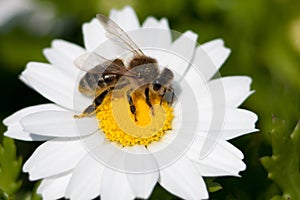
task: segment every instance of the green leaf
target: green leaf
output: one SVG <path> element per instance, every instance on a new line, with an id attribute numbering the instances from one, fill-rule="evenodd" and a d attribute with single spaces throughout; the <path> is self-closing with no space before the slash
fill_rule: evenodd
<path id="1" fill-rule="evenodd" d="M 33 191 L 31 196 L 31 200 L 42 200 L 42 197 L 38 194 L 37 193 L 38 186 L 40 185 L 40 182 L 37 182 L 34 186 Z"/>
<path id="2" fill-rule="evenodd" d="M 268 171 L 268 178 L 274 181 L 282 191 L 282 197 L 278 196 L 274 196 L 272 199 L 276 200 L 281 199 L 300 199 L 300 192 L 299 188 L 300 184 L 299 161 L 300 157 L 300 121 L 297 125 L 291 135 L 284 122 L 274 118 L 274 127 L 269 136 L 271 142 L 273 155 L 261 158 L 261 162 L 266 170 Z"/>
<path id="3" fill-rule="evenodd" d="M 222 189 L 223 189 L 221 185 L 218 183 L 214 182 L 214 178 L 206 178 L 205 181 L 208 188 L 209 192 L 214 193 L 212 192 L 216 192 Z"/>
<path id="4" fill-rule="evenodd" d="M 174 196 L 163 188 L 158 184 L 157 184 L 154 189 L 149 199 L 152 200 L 170 200 L 176 199 L 178 198 Z"/>
<path id="5" fill-rule="evenodd" d="M 3 145 L 0 144 L 0 189 L 3 193 L 4 196 L 10 196 L 14 194 L 20 187 L 22 182 L 18 180 L 22 165 L 22 159 L 21 157 L 17 158 L 16 151 L 16 147 L 13 140 L 5 137 L 4 139 L 3 137 Z"/>
<path id="6" fill-rule="evenodd" d="M 277 195 L 273 197 L 272 196 L 271 200 L 284 200 L 286 199 L 282 196 L 279 196 Z"/>
<path id="7" fill-rule="evenodd" d="M 9 196 L 0 189 L 0 200 L 9 200 Z"/>
<path id="8" fill-rule="evenodd" d="M 38 193 L 37 195 L 37 190 L 41 182 L 42 181 L 39 181 L 35 183 L 32 189 L 32 191 L 29 191 L 25 193 L 20 192 L 19 191 L 16 195 L 15 199 L 30 200 L 42 200 L 42 198 Z"/>

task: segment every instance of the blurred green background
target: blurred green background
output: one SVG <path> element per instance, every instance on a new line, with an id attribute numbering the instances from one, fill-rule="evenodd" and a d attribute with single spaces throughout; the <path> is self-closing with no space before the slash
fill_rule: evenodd
<path id="1" fill-rule="evenodd" d="M 261 164 L 259 159 L 264 156 L 273 154 L 268 134 L 273 128 L 273 119 L 278 118 L 284 120 L 286 129 L 291 132 L 300 119 L 300 0 L 254 0 L 250 1 L 230 0 L 157 0 L 148 1 L 144 0 L 87 0 L 83 1 L 77 0 L 26 0 L 0 0 L 0 72 L 0 78 L 2 89 L 0 120 L 24 107 L 48 101 L 19 81 L 18 77 L 28 61 L 46 61 L 42 54 L 42 49 L 50 46 L 51 40 L 59 38 L 83 45 L 81 27 L 82 23 L 89 21 L 98 13 L 108 14 L 111 8 L 121 8 L 126 5 L 131 5 L 135 10 L 141 22 L 148 16 L 152 15 L 158 18 L 167 17 L 172 29 L 182 32 L 189 29 L 199 34 L 198 42 L 202 43 L 215 38 L 223 38 L 227 47 L 231 48 L 232 52 L 230 57 L 221 69 L 222 76 L 233 75 L 246 75 L 251 76 L 253 80 L 252 89 L 256 91 L 242 106 L 253 111 L 259 115 L 257 126 L 261 131 L 231 141 L 244 152 L 247 170 L 241 173 L 242 178 L 222 177 L 214 180 L 222 185 L 223 189 L 211 194 L 211 199 L 270 199 L 273 195 L 282 193 L 281 188 L 267 178 L 267 173 Z M 25 161 L 32 152 L 34 148 L 31 143 L 16 141 L 17 147 L 17 154 L 22 156 Z M 32 191 L 33 184 L 28 182 L 27 174 L 21 174 L 23 185 L 17 195 L 27 194 Z M 151 199 L 176 199 L 157 186 Z M 1 132 L 6 131 L 5 127 L 1 124 Z"/>

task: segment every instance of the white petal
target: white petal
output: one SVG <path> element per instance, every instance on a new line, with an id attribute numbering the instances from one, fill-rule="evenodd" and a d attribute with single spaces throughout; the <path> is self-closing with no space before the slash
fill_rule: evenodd
<path id="1" fill-rule="evenodd" d="M 206 137 L 207 135 L 218 136 L 222 137 L 223 140 L 229 140 L 246 134 L 253 133 L 259 131 L 258 129 L 253 128 L 251 129 L 226 129 L 214 130 L 204 131 L 198 130 L 197 135 L 201 136 Z"/>
<path id="2" fill-rule="evenodd" d="M 160 173 L 160 185 L 173 194 L 178 196 L 184 199 L 208 199 L 208 193 L 203 179 L 199 172 L 192 163 L 186 156 L 182 156 L 181 158 L 168 167 L 161 170 Z"/>
<path id="3" fill-rule="evenodd" d="M 52 42 L 52 48 L 58 51 L 62 54 L 67 58 L 70 60 L 75 60 L 75 58 L 82 54 L 86 52 L 86 51 L 83 47 L 76 45 L 78 44 L 71 43 L 67 41 L 57 39 Z"/>
<path id="4" fill-rule="evenodd" d="M 153 141 L 155 142 L 151 142 L 148 146 L 147 144 L 147 148 L 150 152 L 154 153 L 162 150 L 166 148 L 170 143 L 170 142 L 167 138 L 169 134 L 170 133 L 168 133 L 157 142 Z M 176 137 L 175 135 L 174 137 Z"/>
<path id="5" fill-rule="evenodd" d="M 63 111 L 64 109 L 54 104 L 40 104 L 42 105 L 37 105 L 24 108 L 14 113 L 8 117 L 3 120 L 3 123 L 7 126 L 15 124 L 20 122 L 20 120 L 26 116 L 31 114 L 34 113 L 42 111 Z"/>
<path id="6" fill-rule="evenodd" d="M 61 198 L 65 196 L 66 187 L 68 186 L 69 181 L 71 177 L 71 172 L 67 172 L 60 175 L 54 176 L 49 178 L 43 179 L 37 190 L 37 193 L 42 195 L 43 199 L 46 200 L 50 200 L 57 199 Z"/>
<path id="7" fill-rule="evenodd" d="M 156 28 L 169 30 L 170 29 L 169 27 L 168 20 L 165 18 L 163 18 L 159 21 L 155 18 L 151 16 L 149 17 L 147 17 L 142 26 L 142 28 Z"/>
<path id="8" fill-rule="evenodd" d="M 118 10 L 112 9 L 110 13 L 109 17 L 121 27 L 125 32 L 128 31 L 136 30 L 136 29 L 140 28 L 139 21 L 134 10 L 129 6 L 127 6 L 122 9 L 123 10 Z"/>
<path id="9" fill-rule="evenodd" d="M 79 71 L 74 64 L 74 60 L 79 56 L 84 53 L 85 53 L 85 50 L 81 47 L 66 41 L 62 40 L 54 40 L 52 43 L 52 47 L 44 50 L 43 52 L 46 57 L 50 62 L 53 65 L 58 67 L 63 72 L 67 73 L 70 77 L 74 79 L 74 83 Z"/>
<path id="10" fill-rule="evenodd" d="M 188 32 L 183 33 L 179 38 L 174 41 L 169 50 L 169 52 L 161 52 L 160 58 L 158 58 L 159 64 L 163 66 L 167 67 L 176 72 L 175 76 L 175 80 L 177 80 L 182 77 L 178 77 L 176 76 L 181 76 L 186 72 L 187 68 L 191 63 L 192 57 L 193 59 L 197 39 L 198 35 L 190 31 L 186 31 Z"/>
<path id="11" fill-rule="evenodd" d="M 231 76 L 227 77 L 223 77 L 220 79 L 213 80 L 209 82 L 209 87 L 211 88 L 215 88 L 215 85 L 219 84 L 219 80 L 221 83 L 224 89 L 225 99 L 225 103 L 227 107 L 237 107 L 241 105 L 249 95 L 253 93 L 254 92 L 250 91 L 250 86 L 252 81 L 250 77 L 244 76 Z"/>
<path id="12" fill-rule="evenodd" d="M 89 118 L 89 117 L 77 119 L 74 118 L 74 113 L 69 111 L 41 111 L 28 115 L 21 120 L 21 124 L 24 128 L 24 130 L 28 132 L 45 136 L 58 137 L 75 137 L 87 135 L 91 134 L 98 130 L 98 123 L 96 118 Z"/>
<path id="13" fill-rule="evenodd" d="M 159 169 L 167 167 L 179 158 L 186 150 L 190 143 L 189 135 L 185 140 L 184 135 L 185 131 L 183 131 L 178 134 L 177 132 L 173 131 L 169 131 L 167 134 L 162 137 L 159 141 L 150 143 L 151 144 L 147 145 L 147 149 L 152 153 L 156 160 L 157 164 L 159 167 Z"/>
<path id="14" fill-rule="evenodd" d="M 144 43 L 138 43 L 139 47 L 149 47 L 163 49 L 161 50 L 167 49 L 170 47 L 172 40 L 167 19 L 164 18 L 159 21 L 153 17 L 148 17 L 143 24 L 143 28 L 147 34 L 147 30 L 149 36 L 143 37 L 142 36 L 143 42 Z M 154 55 L 150 54 L 148 55 L 152 56 Z"/>
<path id="15" fill-rule="evenodd" d="M 208 55 L 211 59 L 215 66 L 216 71 L 210 71 L 213 73 L 207 74 L 207 80 L 211 78 L 223 64 L 226 60 L 228 57 L 230 53 L 230 49 L 224 47 L 224 43 L 221 39 L 217 39 L 212 41 L 211 41 L 201 45 L 200 48 L 202 48 Z"/>
<path id="16" fill-rule="evenodd" d="M 212 60 L 204 49 L 200 46 L 198 46 L 195 51 L 195 53 L 194 57 L 192 61 L 192 66 L 196 68 L 198 70 L 197 73 L 199 73 L 201 76 L 203 80 L 207 81 L 211 79 L 211 78 L 218 70 L 219 69 Z"/>
<path id="17" fill-rule="evenodd" d="M 43 63 L 31 62 L 27 64 L 26 70 L 22 72 L 21 76 L 21 80 L 25 79 L 26 81 L 25 83 L 32 87 L 42 95 L 48 99 L 52 101 L 61 106 L 71 109 L 73 108 L 73 101 L 74 81 L 70 79 L 67 75 L 63 73 L 56 68 L 50 65 Z"/>
<path id="18" fill-rule="evenodd" d="M 73 200 L 88 199 L 92 199 L 100 195 L 100 193 L 101 179 L 104 168 L 104 166 L 90 154 L 87 154 L 78 164 L 75 168 L 71 179 L 66 192 L 66 196 Z M 108 185 L 111 183 L 107 183 Z"/>
<path id="19" fill-rule="evenodd" d="M 241 151 L 232 145 L 228 142 L 219 138 L 215 138 L 210 136 L 199 136 L 199 135 L 195 137 L 195 138 L 187 152 L 187 154 L 191 159 L 198 160 L 204 159 L 207 156 L 214 150 L 223 149 L 223 151 L 227 151 L 231 156 L 232 157 L 234 157 L 238 159 L 243 159 L 243 155 Z M 210 142 L 212 145 L 211 149 L 209 150 L 207 155 L 202 155 L 202 152 L 205 151 L 206 146 L 204 145 L 208 142 Z"/>
<path id="20" fill-rule="evenodd" d="M 128 182 L 127 176 L 125 173 L 109 168 L 106 167 L 103 173 L 101 182 L 100 193 L 101 199 L 110 200 L 122 199 L 123 200 L 131 200 L 135 198 L 135 196 Z"/>
<path id="21" fill-rule="evenodd" d="M 137 198 L 138 197 L 144 199 L 148 199 L 150 196 L 158 180 L 159 174 L 158 172 L 154 173 L 136 174 L 128 174 L 128 180 L 130 184 L 131 188 Z"/>
<path id="22" fill-rule="evenodd" d="M 77 139 L 62 139 L 64 138 L 50 140 L 44 143 L 38 147 L 30 158 L 26 162 L 23 167 L 23 172 L 29 172 L 29 176 L 30 180 L 35 180 L 56 175 L 70 170 L 75 168 L 79 161 L 88 153 L 86 147 L 87 149 L 87 144 L 92 143 L 97 135 L 98 134 L 94 134 L 85 138 Z M 90 148 L 94 147 L 88 146 Z"/>
<path id="23" fill-rule="evenodd" d="M 236 129 L 222 130 L 222 134 L 221 132 L 222 137 L 226 140 L 229 140 L 246 134 L 253 133 L 258 131 L 260 130 L 256 129 L 252 128 L 253 129 Z"/>
<path id="24" fill-rule="evenodd" d="M 221 39 L 216 39 L 209 41 L 201 45 L 203 49 L 205 49 L 207 51 L 212 51 L 217 48 L 220 47 L 224 46 L 224 41 Z"/>
<path id="25" fill-rule="evenodd" d="M 196 77 L 201 77 L 192 67 L 188 72 L 185 77 L 193 91 L 195 96 L 197 100 L 198 108 L 199 110 L 206 109 L 211 108 L 209 109 L 220 107 L 235 108 L 239 106 L 249 95 L 253 93 L 250 89 L 251 79 L 245 76 L 234 76 L 224 77 L 212 80 L 207 83 L 203 82 L 201 78 Z"/>
<path id="26" fill-rule="evenodd" d="M 241 109 L 228 109 L 220 110 L 216 109 L 214 110 L 201 110 L 201 112 L 199 112 L 199 130 L 203 131 L 214 130 L 222 130 L 247 129 L 253 129 L 253 131 L 255 127 L 255 123 L 258 119 L 256 114 L 247 110 Z M 224 116 L 222 117 L 214 117 L 214 116 L 219 114 Z"/>
<path id="27" fill-rule="evenodd" d="M 191 91 L 187 90 L 181 90 L 177 99 L 174 106 L 174 115 L 175 117 L 172 123 L 172 130 L 163 136 L 160 141 L 152 143 L 146 147 L 153 153 L 155 153 L 155 156 L 160 166 L 164 166 L 175 159 L 177 159 L 179 155 L 181 155 L 190 144 L 196 133 L 198 121 L 198 114 L 200 114 L 197 109 L 196 105 L 197 105 L 195 98 L 191 98 Z M 175 93 L 178 94 L 176 90 L 175 88 Z M 181 88 L 186 88 L 185 86 Z"/>
<path id="28" fill-rule="evenodd" d="M 137 198 L 148 199 L 152 192 L 152 191 L 156 184 L 159 176 L 158 169 L 158 165 L 154 157 L 145 147 L 140 145 L 138 146 L 136 146 L 125 148 L 131 153 L 125 154 L 125 158 L 124 162 L 126 167 L 127 178 L 132 190 Z"/>
<path id="29" fill-rule="evenodd" d="M 190 67 L 187 72 L 184 76 L 184 81 L 179 81 L 179 88 L 177 92 L 176 88 L 177 90 L 175 83 L 174 85 L 175 93 L 177 98 L 182 101 L 181 93 L 185 92 L 189 99 L 192 99 L 196 101 L 196 104 L 193 105 L 191 104 L 188 105 L 195 107 L 194 108 L 196 111 L 195 106 L 198 105 L 198 109 L 199 111 L 202 107 L 203 108 L 211 107 L 212 103 L 211 91 L 209 89 L 208 84 L 205 80 L 204 78 L 195 67 Z M 183 103 L 189 103 L 187 102 L 180 102 Z"/>
<path id="30" fill-rule="evenodd" d="M 242 152 L 228 142 L 221 139 L 216 138 L 204 137 L 199 137 L 199 135 L 191 146 L 187 153 L 188 157 L 193 160 L 197 167 L 200 171 L 203 176 L 225 176 L 229 175 L 234 176 L 239 176 L 238 173 L 246 168 L 245 164 L 242 162 L 243 156 Z"/>
<path id="31" fill-rule="evenodd" d="M 173 119 L 172 126 L 172 130 L 167 132 L 158 142 L 154 142 L 148 145 L 147 149 L 153 153 L 155 153 L 156 158 L 160 166 L 166 165 L 166 158 L 172 162 L 174 158 L 176 158 L 184 152 L 186 147 L 189 146 L 190 142 L 193 138 L 197 129 L 198 119 L 198 112 L 195 108 L 197 103 L 195 99 L 191 98 L 188 90 L 182 90 L 178 97 L 178 101 L 175 102 L 174 109 L 174 116 L 177 116 Z"/>
<path id="32" fill-rule="evenodd" d="M 199 115 L 199 121 L 197 129 L 198 135 L 205 136 L 209 135 L 211 137 L 218 138 L 222 138 L 226 140 L 234 138 L 244 134 L 253 132 L 257 131 L 255 128 L 255 123 L 257 120 L 257 115 L 249 111 L 241 109 L 220 109 L 218 108 L 213 110 L 207 111 L 209 110 L 200 110 Z"/>
<path id="33" fill-rule="evenodd" d="M 47 140 L 51 138 L 52 137 L 47 137 L 30 133 L 23 130 L 23 128 L 20 123 L 21 119 L 30 114 L 42 111 L 53 110 L 59 110 L 57 111 L 65 110 L 60 107 L 54 104 L 41 104 L 43 105 L 38 105 L 25 108 L 18 111 L 13 114 L 5 119 L 4 119 L 3 123 L 7 126 L 8 126 L 8 130 L 4 133 L 5 136 L 17 139 L 28 141 L 36 141 Z"/>
<path id="34" fill-rule="evenodd" d="M 91 52 L 95 49 L 102 43 L 107 39 L 105 35 L 105 31 L 97 19 L 93 19 L 92 21 L 83 25 L 83 32 L 85 48 L 87 49 L 87 51 Z"/>
<path id="35" fill-rule="evenodd" d="M 165 49 L 169 49 L 171 44 L 171 34 L 170 30 L 158 28 L 143 28 L 134 31 L 128 32 L 129 37 L 131 38 L 138 47 L 138 48 L 142 50 L 145 55 L 149 56 L 158 60 L 160 65 L 165 63 L 161 63 L 160 60 L 163 60 L 165 55 L 172 56 L 173 52 L 169 52 Z M 122 55 L 126 55 L 126 49 L 129 49 L 127 48 L 120 48 L 120 44 L 118 48 L 113 46 L 113 44 L 108 43 L 104 45 L 101 45 L 101 49 L 102 48 L 108 49 L 113 47 L 114 57 L 117 55 L 121 56 Z M 107 53 L 102 51 L 97 50 L 97 54 L 98 53 L 107 57 L 111 56 L 112 55 L 107 55 Z M 166 60 L 163 62 L 167 62 Z"/>
<path id="36" fill-rule="evenodd" d="M 240 109 L 224 108 L 217 108 L 212 110 L 206 109 L 208 110 L 200 110 L 199 115 L 199 123 L 197 129 L 197 135 L 205 137 L 208 136 L 216 140 L 221 139 L 227 140 L 244 134 L 256 131 L 255 127 L 255 123 L 257 120 L 257 115 L 247 110 Z M 210 143 L 207 143 L 205 149 L 207 150 L 202 154 L 207 154 L 209 150 L 214 146 L 214 142 Z"/>
<path id="37" fill-rule="evenodd" d="M 23 131 L 23 127 L 19 124 L 15 124 L 17 125 L 12 125 L 8 127 L 8 130 L 3 134 L 6 136 L 15 139 L 27 141 L 43 141 L 48 140 L 53 138 L 51 137 L 43 136 L 30 133 Z"/>

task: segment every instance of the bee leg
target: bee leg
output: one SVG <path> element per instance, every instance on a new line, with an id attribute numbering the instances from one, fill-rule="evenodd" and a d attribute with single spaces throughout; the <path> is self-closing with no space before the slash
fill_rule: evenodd
<path id="1" fill-rule="evenodd" d="M 90 116 L 94 114 L 96 110 L 96 106 L 93 104 L 90 105 L 84 110 L 82 114 L 78 115 L 74 115 L 74 118 L 82 118 Z"/>
<path id="2" fill-rule="evenodd" d="M 110 91 L 114 88 L 109 88 L 105 90 L 102 92 L 102 93 L 95 97 L 94 102 L 94 103 L 96 106 L 97 107 L 101 105 L 104 99 L 109 92 L 112 92 Z"/>
<path id="3" fill-rule="evenodd" d="M 170 92 L 172 96 L 171 97 L 171 102 L 170 100 L 169 105 L 172 105 L 174 100 L 174 90 L 175 89 L 171 88 L 166 89 Z"/>
<path id="4" fill-rule="evenodd" d="M 111 88 L 108 88 L 108 89 L 104 91 L 100 94 L 94 99 L 93 104 L 89 105 L 83 112 L 82 114 L 78 115 L 74 115 L 74 118 L 82 118 L 90 116 L 94 114 L 95 114 L 97 108 L 103 101 L 105 97 L 111 90 Z"/>
<path id="5" fill-rule="evenodd" d="M 149 88 L 148 87 L 146 88 L 144 94 L 145 92 L 146 102 L 149 107 L 150 107 L 150 108 L 153 116 L 154 114 L 154 112 L 153 107 L 150 100 Z"/>
<path id="6" fill-rule="evenodd" d="M 130 110 L 133 115 L 134 115 L 135 119 L 135 121 L 137 121 L 136 114 L 136 109 L 133 103 L 133 98 L 132 100 L 131 94 L 132 90 L 128 90 L 126 93 L 128 102 L 130 106 Z"/>
<path id="7" fill-rule="evenodd" d="M 162 95 L 160 95 L 161 99 L 160 101 L 160 105 L 161 105 L 164 97 L 166 93 L 167 89 L 165 88 Z"/>

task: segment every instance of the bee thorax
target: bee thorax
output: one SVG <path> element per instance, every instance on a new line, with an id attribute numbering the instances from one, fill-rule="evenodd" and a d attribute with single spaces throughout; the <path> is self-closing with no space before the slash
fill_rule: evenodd
<path id="1" fill-rule="evenodd" d="M 156 59 L 146 56 L 142 55 L 138 56 L 137 56 L 132 59 L 129 64 L 129 68 L 133 68 L 139 66 L 148 64 L 153 63 L 157 64 L 157 63 Z"/>

